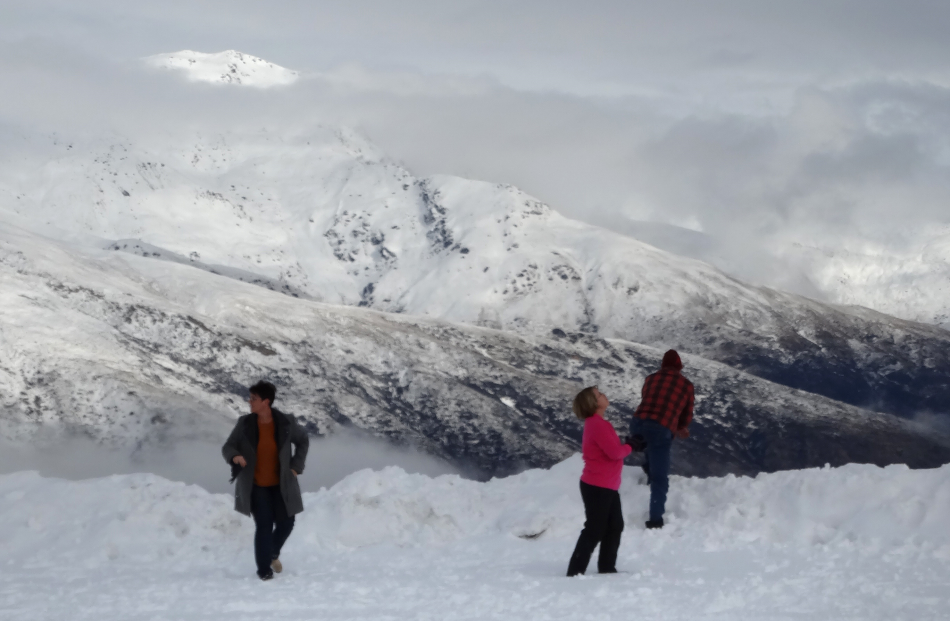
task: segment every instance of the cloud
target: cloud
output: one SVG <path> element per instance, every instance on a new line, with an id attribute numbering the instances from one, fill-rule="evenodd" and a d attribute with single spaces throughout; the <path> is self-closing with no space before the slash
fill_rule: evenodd
<path id="1" fill-rule="evenodd" d="M 642 198 L 628 207 L 631 217 L 677 223 L 690 221 L 707 235 L 777 250 L 794 241 L 834 247 L 879 244 L 902 250 L 920 239 L 923 230 L 935 222 L 949 221 L 950 179 L 946 156 L 950 127 L 941 106 L 934 106 L 934 99 L 950 104 L 950 89 L 925 82 L 900 88 L 887 81 L 838 87 L 801 89 L 789 113 L 756 118 L 734 115 L 693 116 L 676 122 L 658 138 L 642 144 L 637 153 L 638 162 L 633 183 Z"/>
<path id="2" fill-rule="evenodd" d="M 183 49 L 214 51 L 234 48 L 303 71 L 320 71 L 352 61 L 377 70 L 408 69 L 426 73 L 492 75 L 516 89 L 533 88 L 578 93 L 630 93 L 645 81 L 698 85 L 697 77 L 734 79 L 770 75 L 771 79 L 847 75 L 870 71 L 946 71 L 944 57 L 950 6 L 928 0 L 911 0 L 898 4 L 884 0 L 811 2 L 785 2 L 674 0 L 662 3 L 621 0 L 605 0 L 594 5 L 578 2 L 527 0 L 522 2 L 405 0 L 397 6 L 378 0 L 355 0 L 345 3 L 277 1 L 265 5 L 245 0 L 167 1 L 159 4 L 96 0 L 77 3 L 66 0 L 11 0 L 0 8 L 0 38 L 8 40 L 43 36 L 109 58 L 130 58 Z"/>
<path id="3" fill-rule="evenodd" d="M 220 454 L 223 437 L 220 442 L 178 439 L 172 444 L 152 444 L 135 447 L 109 447 L 84 438 L 55 439 L 27 445 L 0 441 L 0 474 L 26 470 L 36 470 L 45 476 L 77 480 L 120 474 L 148 472 L 170 479 L 198 485 L 212 492 L 223 493 L 234 490 L 229 482 L 230 470 Z M 300 480 L 303 491 L 314 491 L 331 486 L 349 474 L 365 468 L 380 469 L 387 466 L 398 466 L 409 472 L 434 476 L 460 473 L 459 469 L 410 447 L 394 446 L 382 440 L 344 428 L 329 438 L 312 438 L 305 471 Z"/>

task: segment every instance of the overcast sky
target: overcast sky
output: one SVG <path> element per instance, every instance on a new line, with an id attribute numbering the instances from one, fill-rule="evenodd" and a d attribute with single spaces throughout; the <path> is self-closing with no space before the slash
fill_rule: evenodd
<path id="1" fill-rule="evenodd" d="M 808 284 L 781 282 L 786 265 L 768 262 L 794 243 L 905 251 L 950 218 L 950 1 L 627 1 L 421 2 L 417 1 L 123 2 L 103 0 L 4 0 L 0 5 L 0 76 L 6 92 L 0 103 L 0 124 L 72 131 L 162 123 L 345 123 L 356 128 L 417 174 L 448 173 L 518 185 L 569 216 L 630 231 L 668 249 L 710 257 L 744 277 L 808 292 Z M 141 57 L 186 49 L 208 52 L 236 49 L 302 72 L 307 79 L 279 92 L 213 92 L 144 71 Z"/>

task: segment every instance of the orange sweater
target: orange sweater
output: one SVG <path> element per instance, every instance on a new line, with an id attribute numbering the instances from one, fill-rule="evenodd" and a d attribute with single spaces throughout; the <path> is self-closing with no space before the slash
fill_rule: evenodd
<path id="1" fill-rule="evenodd" d="M 254 484 L 262 487 L 266 487 L 279 485 L 279 466 L 274 424 L 273 420 L 266 424 L 262 423 L 258 420 L 259 439 L 257 449 L 257 458 L 255 467 Z"/>

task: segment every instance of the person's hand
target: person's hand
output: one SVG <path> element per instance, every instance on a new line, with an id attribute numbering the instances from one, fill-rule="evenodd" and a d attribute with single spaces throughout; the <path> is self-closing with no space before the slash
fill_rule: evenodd
<path id="1" fill-rule="evenodd" d="M 633 452 L 641 452 L 645 450 L 646 444 L 644 437 L 640 434 L 629 435 L 625 440 L 625 444 L 629 445 Z"/>
<path id="2" fill-rule="evenodd" d="M 677 430 L 674 435 L 678 438 L 683 439 L 684 439 L 688 438 L 690 434 L 689 433 L 688 429 L 684 427 Z"/>
<path id="3" fill-rule="evenodd" d="M 233 463 L 234 463 L 241 466 L 242 467 L 246 467 L 247 463 L 245 459 L 242 455 L 237 455 L 232 459 Z"/>
<path id="4" fill-rule="evenodd" d="M 291 471 L 295 477 L 299 475 L 298 474 L 295 470 L 291 469 Z"/>

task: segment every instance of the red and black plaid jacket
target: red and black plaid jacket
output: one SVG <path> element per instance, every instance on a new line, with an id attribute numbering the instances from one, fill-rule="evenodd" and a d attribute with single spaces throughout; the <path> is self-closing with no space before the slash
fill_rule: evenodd
<path id="1" fill-rule="evenodd" d="M 670 368 L 663 368 L 658 372 L 648 376 L 645 381 L 642 391 L 642 400 L 635 413 L 635 417 L 657 421 L 674 432 L 687 427 L 692 420 L 694 405 L 694 389 L 692 383 L 680 374 L 679 370 Z"/>

